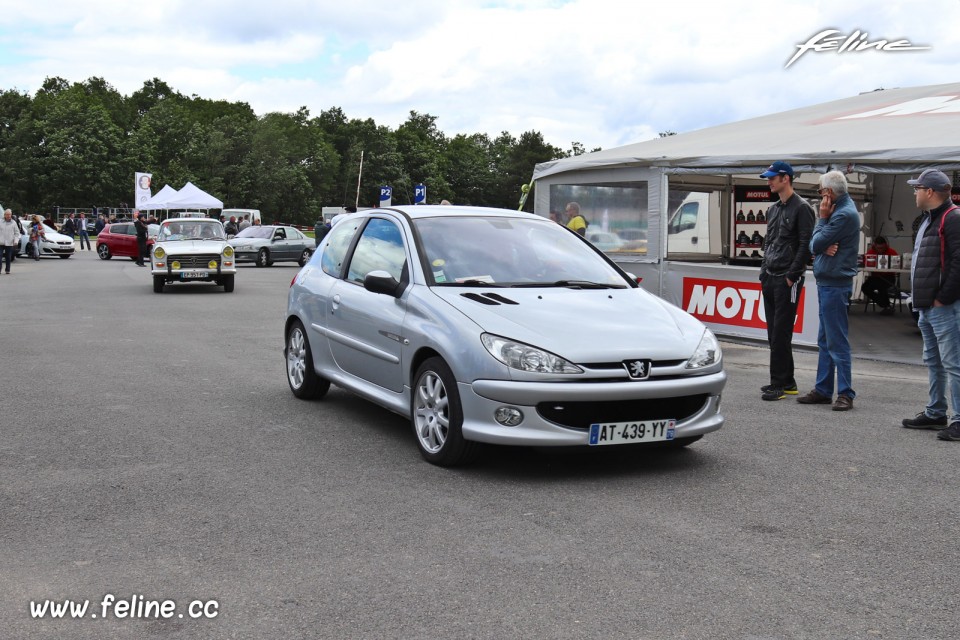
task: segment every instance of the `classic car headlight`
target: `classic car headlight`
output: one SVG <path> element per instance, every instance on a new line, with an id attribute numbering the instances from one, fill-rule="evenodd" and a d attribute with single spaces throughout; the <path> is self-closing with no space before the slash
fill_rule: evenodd
<path id="1" fill-rule="evenodd" d="M 175 270 L 179 270 L 181 267 L 181 265 L 179 261 L 173 261 L 171 264 L 171 268 Z"/>
<path id="2" fill-rule="evenodd" d="M 208 268 L 211 269 L 216 269 L 218 264 L 216 260 L 212 260 L 208 262 Z"/>
<path id="3" fill-rule="evenodd" d="M 234 253 L 234 249 L 230 246 L 226 246 L 223 251 L 223 256 L 227 258 L 229 258 L 233 257 Z"/>
<path id="4" fill-rule="evenodd" d="M 159 259 L 161 259 L 165 256 L 165 252 L 162 247 L 157 247 L 154 252 L 154 256 Z"/>
<path id="5" fill-rule="evenodd" d="M 482 334 L 481 339 L 485 347 L 495 358 L 508 366 L 519 370 L 531 372 L 575 374 L 584 372 L 581 368 L 556 355 L 536 347 L 491 334 Z"/>
<path id="6" fill-rule="evenodd" d="M 721 360 L 722 353 L 718 342 L 712 331 L 706 329 L 696 350 L 686 364 L 686 369 L 696 369 L 710 366 L 715 364 Z"/>

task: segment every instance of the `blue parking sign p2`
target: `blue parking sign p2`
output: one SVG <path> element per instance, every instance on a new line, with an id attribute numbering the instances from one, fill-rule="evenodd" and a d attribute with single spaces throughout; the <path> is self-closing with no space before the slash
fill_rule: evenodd
<path id="1" fill-rule="evenodd" d="M 390 207 L 392 203 L 392 186 L 382 186 L 380 189 L 379 203 L 381 207 Z"/>

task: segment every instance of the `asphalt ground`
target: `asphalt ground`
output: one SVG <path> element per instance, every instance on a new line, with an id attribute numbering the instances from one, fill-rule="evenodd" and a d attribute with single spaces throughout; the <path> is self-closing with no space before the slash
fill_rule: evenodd
<path id="1" fill-rule="evenodd" d="M 241 266 L 232 295 L 209 285 L 170 286 L 163 295 L 153 294 L 149 274 L 126 259 L 101 260 L 83 251 L 69 260 L 16 261 L 11 276 L 0 275 L 0 635 L 4 638 L 957 638 L 960 515 L 955 481 L 960 446 L 898 425 L 925 404 L 927 375 L 923 367 L 858 360 L 853 367 L 858 398 L 848 414 L 786 400 L 761 403 L 758 388 L 766 382 L 767 351 L 750 345 L 724 344 L 729 380 L 723 402 L 726 426 L 681 452 L 625 447 L 613 451 L 487 448 L 473 466 L 450 471 L 423 462 L 406 421 L 338 389 L 319 402 L 299 401 L 288 391 L 282 355 L 285 302 L 296 265 Z M 118 600 L 172 600 L 176 607 L 170 619 L 118 617 L 125 610 L 100 605 L 108 593 Z M 47 600 L 91 600 L 84 619 L 37 619 L 30 608 Z M 798 376 L 803 392 L 814 383 L 815 354 L 797 353 Z"/>

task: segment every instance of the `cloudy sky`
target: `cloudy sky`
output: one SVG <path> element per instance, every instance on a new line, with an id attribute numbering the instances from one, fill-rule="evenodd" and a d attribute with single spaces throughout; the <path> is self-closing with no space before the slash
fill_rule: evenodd
<path id="1" fill-rule="evenodd" d="M 159 0 L 141 4 L 121 0 L 0 0 L 0 88 L 34 93 L 46 77 L 57 76 L 76 82 L 99 75 L 127 96 L 155 76 L 186 95 L 248 102 L 258 114 L 307 107 L 313 115 L 337 105 L 351 118 L 370 118 L 395 129 L 412 110 L 437 116 L 439 128 L 447 134 L 540 131 L 550 143 L 567 150 L 573 141 L 608 148 L 655 137 L 659 130 L 680 132 L 886 88 L 960 81 L 960 0 L 928 0 L 923 3 L 885 3 L 860 0 L 782 3 L 698 1 L 646 2 L 611 0 L 272 0 Z M 844 37 L 867 33 L 867 42 L 905 40 L 924 51 L 808 51 L 786 68 L 799 46 L 829 28 Z"/>

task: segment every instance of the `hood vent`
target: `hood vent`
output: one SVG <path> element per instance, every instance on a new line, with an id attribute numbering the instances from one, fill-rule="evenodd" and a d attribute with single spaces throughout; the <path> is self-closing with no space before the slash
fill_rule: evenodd
<path id="1" fill-rule="evenodd" d="M 516 305 L 520 303 L 496 293 L 488 293 L 480 294 L 471 292 L 471 293 L 460 294 L 466 298 L 482 304 L 493 306 L 497 306 L 501 304 Z"/>

